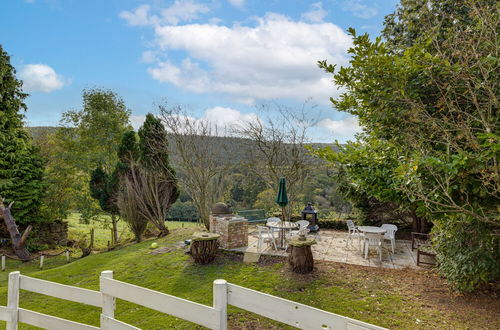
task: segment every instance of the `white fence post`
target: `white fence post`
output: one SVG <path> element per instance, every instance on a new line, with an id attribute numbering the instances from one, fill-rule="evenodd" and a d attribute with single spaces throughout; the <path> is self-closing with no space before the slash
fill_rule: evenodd
<path id="1" fill-rule="evenodd" d="M 227 281 L 222 279 L 218 279 L 213 281 L 213 308 L 219 311 L 220 323 L 220 330 L 227 330 Z"/>
<path id="2" fill-rule="evenodd" d="M 5 271 L 6 265 L 6 259 L 5 255 L 2 255 L 1 258 L 1 267 L 2 271 Z"/>
<path id="3" fill-rule="evenodd" d="M 102 294 L 102 302 L 103 300 L 102 309 L 102 314 L 108 317 L 113 318 L 114 318 L 115 304 L 115 298 L 112 296 L 106 294 Z M 105 271 L 101 272 L 101 278 L 104 278 L 113 279 L 113 271 Z M 103 283 L 104 282 L 100 281 L 100 291 L 102 292 Z"/>
<path id="4" fill-rule="evenodd" d="M 8 301 L 7 306 L 11 314 L 11 321 L 7 323 L 6 330 L 18 330 L 18 317 L 19 299 L 20 271 L 16 271 L 9 273 L 8 286 Z"/>

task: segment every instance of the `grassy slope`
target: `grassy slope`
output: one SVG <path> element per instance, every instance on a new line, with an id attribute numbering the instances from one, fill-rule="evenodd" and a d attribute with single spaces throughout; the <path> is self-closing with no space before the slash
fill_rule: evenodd
<path id="1" fill-rule="evenodd" d="M 434 306 L 425 303 L 412 293 L 401 278 L 407 271 L 383 271 L 361 267 L 354 267 L 338 264 L 319 264 L 319 270 L 311 275 L 296 275 L 289 272 L 286 264 L 271 262 L 260 264 L 243 264 L 240 257 L 230 254 L 222 254 L 215 263 L 207 266 L 194 265 L 181 248 L 164 254 L 152 255 L 149 247 L 152 241 L 145 242 L 114 251 L 94 255 L 44 271 L 36 271 L 36 267 L 28 264 L 20 265 L 19 269 L 24 274 L 43 279 L 97 290 L 99 273 L 104 270 L 113 270 L 116 279 L 210 305 L 212 298 L 212 283 L 214 279 L 223 278 L 233 283 L 307 304 L 357 319 L 392 328 L 462 328 L 478 326 L 477 319 L 484 319 L 479 315 L 464 315 L 462 311 L 439 310 Z M 94 325 L 98 325 L 99 309 L 27 292 L 22 292 L 20 298 L 22 307 Z M 122 301 L 117 301 L 116 318 L 144 329 L 193 329 L 194 324 Z M 230 307 L 230 328 L 284 328 L 276 323 Z M 172 246 L 188 237 L 195 229 L 177 228 L 169 237 L 154 240 L 162 247 Z M 5 305 L 7 293 L 7 274 L 3 272 L 0 276 L 0 304 Z M 30 327 L 20 326 L 24 330 Z"/>

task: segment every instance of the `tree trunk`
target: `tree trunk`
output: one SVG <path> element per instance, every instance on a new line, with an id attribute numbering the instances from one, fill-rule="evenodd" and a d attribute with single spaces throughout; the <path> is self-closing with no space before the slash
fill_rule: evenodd
<path id="1" fill-rule="evenodd" d="M 192 241 L 190 251 L 192 257 L 197 264 L 207 264 L 211 262 L 215 259 L 218 249 L 218 243 L 216 238 L 211 240 Z"/>
<path id="2" fill-rule="evenodd" d="M 118 243 L 118 231 L 117 224 L 118 220 L 116 216 L 117 215 L 111 214 L 112 230 L 112 239 L 113 245 Z"/>
<path id="3" fill-rule="evenodd" d="M 289 256 L 288 260 L 293 272 L 303 274 L 308 273 L 313 271 L 314 267 L 314 262 L 312 253 L 310 245 L 296 247 L 290 244 L 289 249 Z"/>
<path id="4" fill-rule="evenodd" d="M 12 217 L 11 210 L 12 202 L 6 209 L 4 206 L 3 201 L 0 197 L 0 216 L 3 216 L 4 221 L 11 238 L 13 249 L 16 255 L 23 261 L 29 261 L 31 256 L 25 245 L 27 239 L 32 228 L 31 224 L 27 227 L 22 235 L 20 234 L 14 218 Z"/>

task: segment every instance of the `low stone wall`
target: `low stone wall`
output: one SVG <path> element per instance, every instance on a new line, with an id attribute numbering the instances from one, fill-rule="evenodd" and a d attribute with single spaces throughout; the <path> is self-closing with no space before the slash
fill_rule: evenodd
<path id="1" fill-rule="evenodd" d="M 68 242 L 68 223 L 64 221 L 57 220 L 49 223 L 33 224 L 33 229 L 29 237 L 34 243 L 42 245 L 42 244 L 52 246 L 60 245 L 61 246 L 66 246 Z M 0 224 L 0 238 L 10 238 L 9 232 L 7 230 L 3 221 Z M 27 226 L 20 226 L 19 231 L 20 229 L 21 234 Z"/>
<path id="2" fill-rule="evenodd" d="M 223 217 L 211 216 L 210 221 L 210 231 L 220 235 L 219 242 L 221 247 L 226 249 L 233 248 L 244 247 L 248 245 L 248 221 L 244 218 L 231 216 L 227 217 Z"/>

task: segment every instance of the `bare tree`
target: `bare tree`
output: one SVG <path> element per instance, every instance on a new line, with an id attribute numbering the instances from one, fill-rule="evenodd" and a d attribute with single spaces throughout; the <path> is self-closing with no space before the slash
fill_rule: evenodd
<path id="1" fill-rule="evenodd" d="M 221 155 L 220 148 L 224 148 L 220 143 L 216 143 L 219 131 L 216 124 L 204 119 L 195 119 L 187 115 L 180 106 L 169 107 L 164 104 L 159 106 L 159 115 L 169 135 L 175 167 L 179 170 L 179 181 L 191 198 L 199 213 L 200 220 L 208 229 L 210 210 L 213 204 L 222 198 L 225 186 L 224 180 L 228 165 Z"/>
<path id="2" fill-rule="evenodd" d="M 306 117 L 305 105 L 298 112 L 275 104 L 274 112 L 277 116 L 273 118 L 268 115 L 264 120 L 248 121 L 234 128 L 235 134 L 244 139 L 250 155 L 246 164 L 252 173 L 263 180 L 270 189 L 277 192 L 279 178 L 283 177 L 287 179 L 287 191 L 290 202 L 289 210 L 293 208 L 304 182 L 310 174 L 313 164 L 313 158 L 307 153 L 306 145 L 309 141 L 307 135 L 309 128 L 316 123 Z M 258 113 L 263 114 L 271 113 L 269 106 L 263 105 Z"/>

